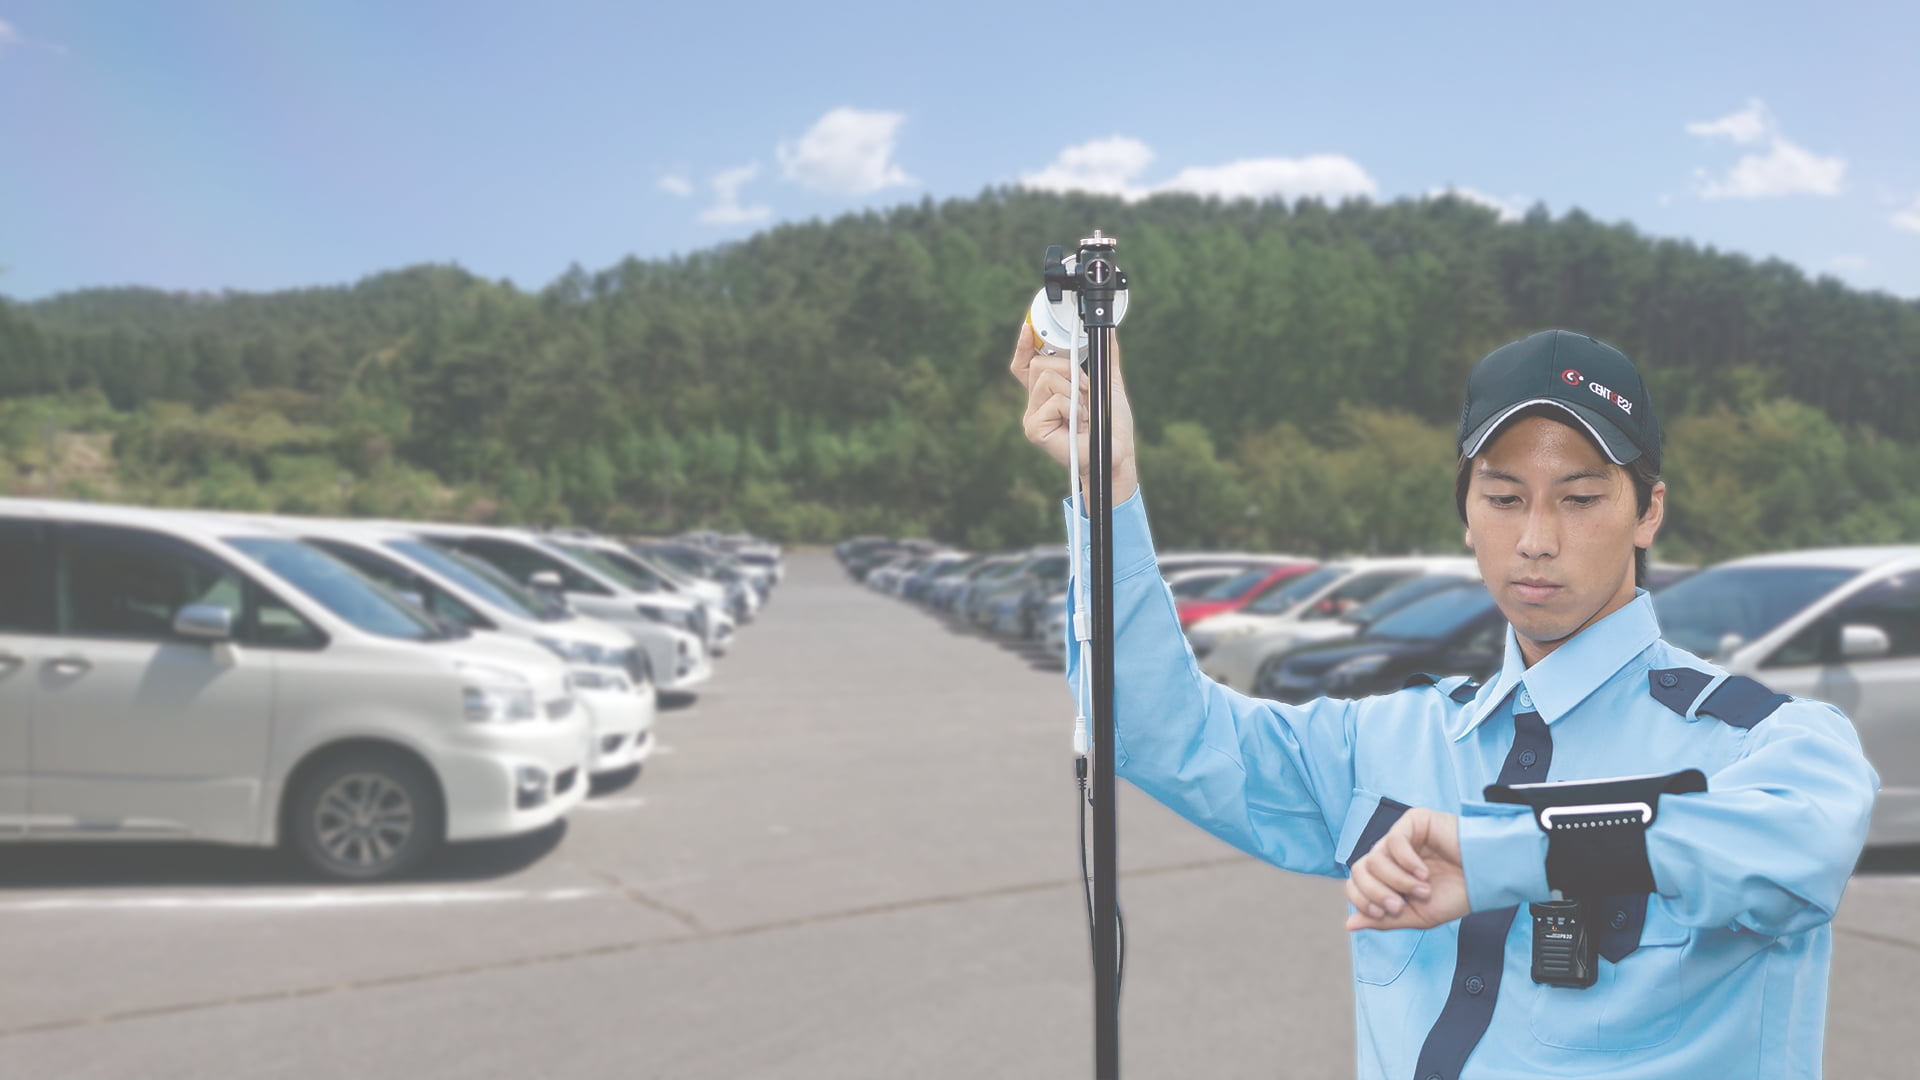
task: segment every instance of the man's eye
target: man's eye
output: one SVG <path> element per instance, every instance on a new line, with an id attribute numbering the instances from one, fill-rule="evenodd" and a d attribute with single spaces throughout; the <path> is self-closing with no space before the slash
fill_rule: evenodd
<path id="1" fill-rule="evenodd" d="M 1486 498 L 1491 504 L 1497 507 L 1510 507 L 1516 505 L 1520 501 L 1519 496 L 1513 495 L 1490 495 Z"/>
<path id="2" fill-rule="evenodd" d="M 1568 501 L 1576 506 L 1585 507 L 1593 505 L 1601 500 L 1602 496 L 1598 495 L 1576 495 L 1574 496 L 1568 496 Z"/>

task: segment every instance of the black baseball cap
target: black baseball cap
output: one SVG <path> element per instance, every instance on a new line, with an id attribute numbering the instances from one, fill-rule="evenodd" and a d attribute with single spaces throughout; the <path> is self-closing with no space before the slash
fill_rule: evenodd
<path id="1" fill-rule="evenodd" d="M 1625 465 L 1645 455 L 1657 473 L 1661 454 L 1661 431 L 1646 387 L 1633 363 L 1620 351 L 1589 336 L 1563 330 L 1548 330 L 1497 348 L 1478 362 L 1469 377 L 1458 435 L 1460 456 L 1470 458 L 1479 453 L 1507 419 L 1529 406 L 1545 404 L 1562 408 L 1583 426 L 1615 464 Z"/>

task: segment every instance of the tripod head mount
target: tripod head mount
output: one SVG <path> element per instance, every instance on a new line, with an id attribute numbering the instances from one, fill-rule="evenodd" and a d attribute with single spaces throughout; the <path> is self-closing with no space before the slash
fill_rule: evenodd
<path id="1" fill-rule="evenodd" d="M 1086 330 L 1090 327 L 1117 327 L 1127 309 L 1128 276 L 1114 262 L 1118 241 L 1095 230 L 1093 236 L 1080 239 L 1076 256 L 1067 257 L 1061 245 L 1049 245 L 1043 269 L 1043 288 L 1036 295 L 1027 317 L 1038 341 L 1057 349 L 1071 349 L 1074 356 L 1084 362 L 1088 344 Z"/>

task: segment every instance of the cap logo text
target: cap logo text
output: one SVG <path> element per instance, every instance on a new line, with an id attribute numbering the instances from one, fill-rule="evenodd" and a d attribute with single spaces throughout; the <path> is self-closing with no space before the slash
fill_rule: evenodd
<path id="1" fill-rule="evenodd" d="M 1589 382 L 1588 386 L 1591 392 L 1610 401 L 1630 415 L 1633 407 L 1631 402 L 1608 388 L 1596 382 Z"/>
<path id="2" fill-rule="evenodd" d="M 1561 380 L 1571 386 L 1577 387 L 1584 384 L 1594 394 L 1606 399 L 1617 406 L 1624 412 L 1631 414 L 1634 403 L 1601 384 L 1585 380 L 1583 375 L 1576 369 L 1563 370 L 1560 376 Z"/>

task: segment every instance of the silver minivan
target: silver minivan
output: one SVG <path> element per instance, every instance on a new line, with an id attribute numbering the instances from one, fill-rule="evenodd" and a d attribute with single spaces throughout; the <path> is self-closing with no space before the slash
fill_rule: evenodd
<path id="1" fill-rule="evenodd" d="M 370 881 L 403 873 L 443 842 L 505 836 L 549 826 L 580 801 L 587 789 L 588 723 L 556 659 L 534 646 L 452 632 L 316 548 L 248 523 L 110 506 L 0 499 L 0 840 L 197 840 L 290 848 L 323 876 Z"/>
<path id="2" fill-rule="evenodd" d="M 1920 844 L 1920 692 L 1920 546 L 1813 549 L 1741 558 L 1708 568 L 1654 594 L 1653 602 L 1666 639 L 1735 673 L 1752 676 L 1775 691 L 1831 703 L 1849 716 L 1882 783 L 1868 838 L 1869 845 Z"/>

